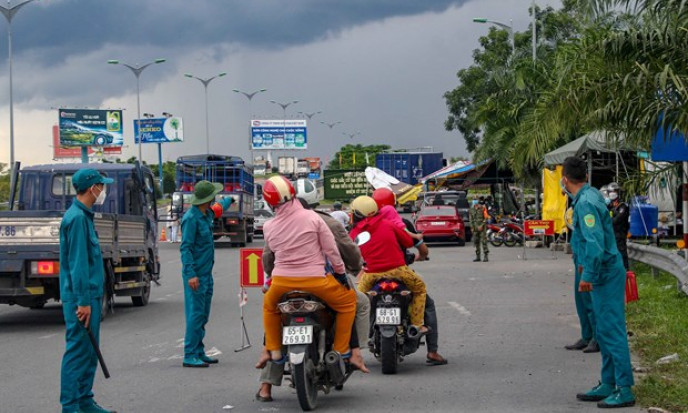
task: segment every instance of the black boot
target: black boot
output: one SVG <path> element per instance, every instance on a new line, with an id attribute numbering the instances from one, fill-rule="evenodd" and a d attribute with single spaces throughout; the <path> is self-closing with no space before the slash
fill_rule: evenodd
<path id="1" fill-rule="evenodd" d="M 488 262 L 488 256 L 487 253 L 484 257 L 483 262 Z"/>
<path id="2" fill-rule="evenodd" d="M 595 353 L 600 351 L 599 345 L 595 339 L 593 338 L 583 350 L 584 353 Z"/>
<path id="3" fill-rule="evenodd" d="M 572 344 L 564 346 L 568 350 L 582 350 L 587 347 L 589 343 L 583 339 L 579 339 L 578 341 Z"/>
<path id="4" fill-rule="evenodd" d="M 475 259 L 474 258 L 473 262 L 479 262 L 481 261 L 480 256 L 481 255 L 477 255 Z"/>

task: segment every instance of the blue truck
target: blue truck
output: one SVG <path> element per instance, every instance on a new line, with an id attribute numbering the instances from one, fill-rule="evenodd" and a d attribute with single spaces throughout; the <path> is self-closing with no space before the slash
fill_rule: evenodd
<path id="1" fill-rule="evenodd" d="M 11 191 L 12 199 L 18 182 L 19 193 L 15 208 L 14 198 L 10 202 L 10 211 L 0 211 L 0 303 L 40 309 L 50 300 L 60 301 L 59 280 L 59 231 L 63 215 L 76 196 L 70 177 L 80 168 L 88 167 L 96 169 L 103 175 L 114 179 L 114 183 L 108 186 L 106 199 L 103 205 L 94 205 L 94 221 L 102 251 L 105 274 L 105 293 L 103 299 L 103 318 L 114 303 L 114 296 L 129 296 L 136 307 L 148 304 L 152 284 L 160 279 L 160 267 L 157 242 L 157 208 L 154 190 L 154 177 L 152 171 L 138 164 L 53 164 L 32 166 L 17 170 Z"/>
<path id="2" fill-rule="evenodd" d="M 231 243 L 242 247 L 253 241 L 254 233 L 254 180 L 252 167 L 246 164 L 242 158 L 234 156 L 207 154 L 178 157 L 176 164 L 176 191 L 173 195 L 172 204 L 172 211 L 173 219 L 180 219 L 190 206 L 190 201 L 193 195 L 194 186 L 199 181 L 204 180 L 223 184 L 223 189 L 217 197 L 231 196 L 234 201 L 228 210 L 224 211 L 221 218 L 214 220 L 214 239 L 218 240 L 223 237 L 228 237 Z"/>
<path id="3" fill-rule="evenodd" d="M 388 152 L 376 154 L 376 167 L 397 179 L 403 182 L 413 185 L 417 184 L 419 179 L 436 171 L 443 167 L 443 153 L 439 152 Z"/>

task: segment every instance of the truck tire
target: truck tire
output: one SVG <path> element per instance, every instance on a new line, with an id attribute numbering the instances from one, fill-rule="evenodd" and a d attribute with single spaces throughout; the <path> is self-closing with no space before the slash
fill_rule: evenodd
<path id="1" fill-rule="evenodd" d="M 147 275 L 143 277 L 147 282 L 147 286 L 142 288 L 142 295 L 138 296 L 133 296 L 131 297 L 133 305 L 137 307 L 141 307 L 145 306 L 149 303 L 150 293 L 151 289 L 150 276 Z"/>

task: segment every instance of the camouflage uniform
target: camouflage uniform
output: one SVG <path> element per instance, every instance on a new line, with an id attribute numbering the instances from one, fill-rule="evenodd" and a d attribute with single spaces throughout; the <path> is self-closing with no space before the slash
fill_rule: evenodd
<path id="1" fill-rule="evenodd" d="M 484 215 L 485 206 L 479 204 L 476 206 L 471 207 L 469 216 L 472 232 L 473 241 L 476 249 L 476 256 L 478 261 L 480 258 L 481 245 L 486 262 L 489 252 L 487 244 L 486 227 L 486 219 Z"/>

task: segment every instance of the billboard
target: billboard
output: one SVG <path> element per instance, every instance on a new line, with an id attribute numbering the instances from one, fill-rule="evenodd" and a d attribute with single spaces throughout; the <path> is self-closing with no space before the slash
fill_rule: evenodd
<path id="1" fill-rule="evenodd" d="M 59 134 L 61 146 L 123 146 L 122 121 L 122 110 L 95 110 L 73 109 L 59 109 Z"/>
<path id="2" fill-rule="evenodd" d="M 326 199 L 335 200 L 347 200 L 362 195 L 367 195 L 372 193 L 373 189 L 368 182 L 366 178 L 365 171 L 361 170 L 324 170 L 324 190 Z"/>
<path id="3" fill-rule="evenodd" d="M 183 142 L 183 127 L 182 118 L 178 117 L 171 117 L 167 118 L 160 118 L 140 119 L 140 125 L 141 129 L 139 135 L 139 121 L 134 119 L 134 129 L 135 143 L 138 144 L 140 135 L 142 143 L 160 143 Z"/>
<path id="4" fill-rule="evenodd" d="M 81 158 L 81 147 L 66 147 L 60 146 L 59 125 L 53 125 L 53 159 L 60 159 Z M 116 146 L 114 147 L 103 147 L 102 154 L 107 156 L 114 155 L 122 155 L 122 146 Z M 89 156 L 93 155 L 96 152 L 89 146 L 88 151 Z"/>
<path id="5" fill-rule="evenodd" d="M 290 120 L 251 120 L 250 126 L 251 132 L 251 150 L 282 150 L 286 149 L 291 150 L 303 150 L 307 149 L 307 121 L 304 119 L 294 119 Z"/>

